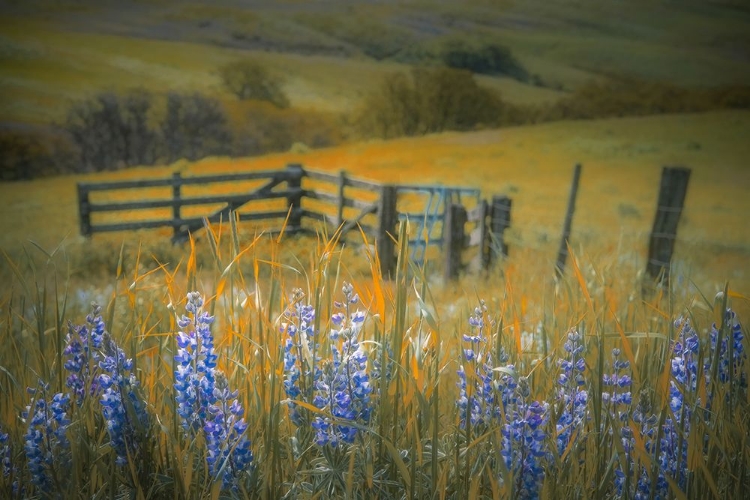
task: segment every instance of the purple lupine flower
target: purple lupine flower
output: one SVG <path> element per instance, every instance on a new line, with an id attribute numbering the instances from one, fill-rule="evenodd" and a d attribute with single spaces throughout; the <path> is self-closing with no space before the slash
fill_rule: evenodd
<path id="1" fill-rule="evenodd" d="M 742 328 L 734 312 L 729 308 L 725 313 L 725 322 L 729 330 L 729 336 L 722 336 L 720 345 L 718 345 L 719 333 L 717 325 L 714 323 L 709 334 L 711 355 L 706 357 L 704 372 L 710 377 L 709 365 L 715 355 L 717 349 L 719 349 L 719 364 L 717 372 L 718 381 L 722 383 L 729 383 L 730 375 L 734 382 L 736 388 L 746 392 L 748 383 L 745 372 L 742 367 L 746 361 L 747 355 L 744 350 L 743 335 Z"/>
<path id="2" fill-rule="evenodd" d="M 12 471 L 12 462 L 10 444 L 9 438 L 9 434 L 2 431 L 2 427 L 0 427 L 0 464 L 2 468 L 3 477 L 9 477 Z"/>
<path id="3" fill-rule="evenodd" d="M 238 490 L 241 476 L 252 468 L 253 456 L 251 449 L 251 442 L 246 435 L 247 424 L 243 417 L 244 410 L 237 399 L 239 392 L 230 390 L 228 381 L 223 372 L 217 369 L 214 390 L 214 404 L 209 406 L 209 418 L 205 421 L 204 428 L 208 453 L 206 458 L 210 473 L 213 478 L 217 479 L 221 476 L 223 489 L 229 489 Z"/>
<path id="4" fill-rule="evenodd" d="M 111 338 L 110 334 L 105 331 L 103 335 L 101 358 L 99 365 L 102 372 L 97 379 L 102 390 L 100 401 L 110 440 L 110 444 L 116 455 L 115 463 L 120 466 L 127 465 L 129 457 L 134 458 L 140 450 L 149 427 L 149 416 L 146 410 L 146 405 L 138 390 L 139 384 L 135 375 L 132 371 L 133 367 L 132 359 L 126 357 L 125 353 Z"/>
<path id="5" fill-rule="evenodd" d="M 283 383 L 285 392 L 289 400 L 288 404 L 291 420 L 298 428 L 304 426 L 308 416 L 306 412 L 300 410 L 293 400 L 298 399 L 308 402 L 312 401 L 315 381 L 319 378 L 321 373 L 319 367 L 320 357 L 318 353 L 319 347 L 316 341 L 316 333 L 314 329 L 315 313 L 314 306 L 302 303 L 303 293 L 301 289 L 294 289 L 292 297 L 293 307 L 284 312 L 284 316 L 289 321 L 283 322 L 280 328 L 282 333 L 286 333 L 283 356 L 285 377 Z"/>
<path id="6" fill-rule="evenodd" d="M 352 444 L 358 434 L 358 427 L 345 423 L 350 422 L 360 425 L 368 424 L 372 413 L 371 396 L 373 392 L 368 367 L 368 357 L 358 340 L 358 336 L 366 317 L 365 313 L 359 310 L 352 312 L 349 307 L 359 302 L 351 284 L 344 283 L 342 290 L 346 302 L 337 304 L 345 309 L 343 313 L 333 314 L 332 323 L 338 327 L 330 331 L 331 347 L 331 359 L 322 364 L 320 373 L 314 384 L 313 404 L 319 409 L 328 411 L 331 416 L 316 416 L 311 424 L 315 432 L 315 443 L 319 446 L 331 445 L 334 449 L 341 444 Z"/>
<path id="7" fill-rule="evenodd" d="M 70 422 L 67 415 L 70 400 L 68 394 L 58 393 L 48 399 L 49 386 L 40 381 L 37 389 L 28 389 L 33 396 L 31 405 L 27 407 L 24 417 L 28 420 L 28 427 L 24 437 L 24 447 L 32 483 L 42 492 L 50 492 L 65 484 L 71 464 L 70 447 L 66 432 Z"/>
<path id="8" fill-rule="evenodd" d="M 105 331 L 105 324 L 100 314 L 101 308 L 94 304 L 92 313 L 87 316 L 87 325 L 74 326 L 72 322 L 68 324 L 68 333 L 66 337 L 66 345 L 63 352 L 66 358 L 64 367 L 69 374 L 65 383 L 72 391 L 76 403 L 79 407 L 83 402 L 88 390 L 88 395 L 94 395 L 97 390 L 97 372 L 99 357 L 98 351 L 102 345 L 102 338 Z"/>
<path id="9" fill-rule="evenodd" d="M 19 471 L 16 465 L 13 461 L 13 451 L 9 434 L 4 432 L 0 425 L 0 467 L 2 471 L 2 476 L 3 480 L 0 484 L 3 484 L 6 494 L 9 494 L 10 497 L 19 497 L 24 495 L 18 479 Z M 9 486 L 11 489 L 5 489 Z"/>
<path id="10" fill-rule="evenodd" d="M 563 407 L 562 412 L 556 424 L 558 454 L 562 456 L 570 444 L 571 439 L 576 431 L 578 436 L 582 436 L 582 430 L 588 418 L 588 392 L 582 387 L 585 383 L 584 372 L 585 372 L 584 347 L 581 334 L 575 330 L 571 330 L 563 347 L 568 355 L 559 361 L 562 371 L 558 379 L 559 387 L 558 398 Z"/>
<path id="11" fill-rule="evenodd" d="M 479 432 L 492 425 L 499 424 L 501 415 L 505 413 L 505 408 L 514 397 L 516 385 L 514 377 L 510 375 L 514 369 L 513 365 L 504 366 L 503 372 L 496 370 L 486 334 L 484 316 L 487 310 L 483 300 L 468 319 L 471 333 L 462 335 L 462 340 L 469 344 L 463 351 L 464 364 L 460 365 L 457 371 L 459 378 L 459 396 L 457 403 L 461 428 L 466 428 L 467 422 L 474 428 L 480 427 Z M 502 366 L 509 359 L 503 350 L 498 361 Z M 466 371 L 467 366 L 472 374 L 468 382 Z"/>
<path id="12" fill-rule="evenodd" d="M 621 352 L 620 348 L 613 348 L 612 353 L 612 374 L 603 374 L 602 378 L 604 387 L 602 394 L 603 412 L 615 417 L 612 428 L 607 431 L 611 434 L 617 432 L 615 439 L 620 439 L 624 450 L 624 456 L 618 456 L 614 472 L 615 476 L 614 486 L 618 496 L 622 495 L 625 484 L 636 476 L 637 471 L 634 467 L 633 458 L 633 449 L 635 442 L 632 430 L 629 425 L 630 417 L 629 410 L 632 403 L 632 395 L 631 391 L 632 379 L 630 375 L 630 363 L 626 360 L 621 359 Z"/>
<path id="13" fill-rule="evenodd" d="M 191 316 L 183 316 L 177 323 L 182 330 L 177 333 L 178 350 L 176 355 L 175 384 L 177 410 L 187 437 L 191 438 L 200 432 L 204 433 L 207 449 L 206 461 L 211 477 L 215 480 L 221 478 L 223 488 L 238 489 L 241 476 L 252 467 L 253 457 L 250 440 L 245 436 L 247 425 L 243 417 L 244 410 L 237 399 L 238 393 L 230 390 L 226 376 L 217 366 L 217 356 L 214 351 L 214 341 L 210 326 L 215 319 L 202 310 L 203 300 L 198 292 L 190 292 L 187 296 L 186 310 Z"/>
<path id="14" fill-rule="evenodd" d="M 178 326 L 185 331 L 177 332 L 177 353 L 174 358 L 176 362 L 174 386 L 176 393 L 177 410 L 184 430 L 192 435 L 202 429 L 208 415 L 208 407 L 215 402 L 214 389 L 217 356 L 214 351 L 212 334 L 210 328 L 214 318 L 202 310 L 203 300 L 198 292 L 190 292 L 187 296 L 186 310 L 192 317 L 184 316 L 178 321 Z"/>
<path id="15" fill-rule="evenodd" d="M 501 453 L 512 482 L 511 488 L 514 493 L 514 498 L 525 499 L 538 499 L 545 474 L 543 466 L 548 452 L 546 443 L 548 439 L 544 429 L 548 421 L 548 406 L 546 402 L 541 403 L 537 401 L 528 402 L 530 395 L 530 387 L 526 377 L 519 377 L 516 389 L 516 398 L 509 404 L 505 424 L 502 430 L 503 439 Z"/>

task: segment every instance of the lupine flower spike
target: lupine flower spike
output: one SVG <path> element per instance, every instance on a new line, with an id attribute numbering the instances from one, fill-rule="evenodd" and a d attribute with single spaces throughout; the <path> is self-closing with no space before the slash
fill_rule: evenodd
<path id="1" fill-rule="evenodd" d="M 183 316 L 177 323 L 182 330 L 177 334 L 178 351 L 176 355 L 175 388 L 179 414 L 186 437 L 190 438 L 203 432 L 207 447 L 206 461 L 211 477 L 215 480 L 221 480 L 223 489 L 238 490 L 244 475 L 252 470 L 253 458 L 250 441 L 246 434 L 247 424 L 243 417 L 244 410 L 237 399 L 239 393 L 230 390 L 228 381 L 224 373 L 217 368 L 217 356 L 214 351 L 214 339 L 210 328 L 214 318 L 202 310 L 203 300 L 198 292 L 190 292 L 187 297 L 186 310 L 190 316 Z"/>
<path id="2" fill-rule="evenodd" d="M 329 413 L 330 417 L 317 415 L 312 423 L 315 434 L 315 443 L 319 446 L 329 445 L 335 448 L 342 444 L 352 444 L 358 433 L 358 427 L 345 424 L 349 422 L 365 425 L 369 423 L 372 412 L 371 398 L 372 388 L 368 371 L 368 357 L 360 343 L 358 337 L 365 319 L 365 313 L 359 310 L 352 312 L 351 308 L 360 301 L 351 284 L 344 283 L 342 290 L 345 301 L 334 305 L 344 310 L 331 316 L 334 327 L 330 332 L 331 352 L 332 358 L 324 364 L 319 378 L 315 381 L 313 403 L 316 407 Z"/>
<path id="3" fill-rule="evenodd" d="M 24 445 L 31 481 L 41 492 L 60 491 L 62 486 L 68 477 L 71 461 L 69 440 L 66 434 L 70 421 L 68 417 L 70 399 L 67 394 L 57 393 L 48 398 L 49 386 L 41 381 L 36 389 L 29 389 L 33 403 L 27 409 L 25 416 L 28 420 L 28 428 L 24 437 L 25 441 Z"/>

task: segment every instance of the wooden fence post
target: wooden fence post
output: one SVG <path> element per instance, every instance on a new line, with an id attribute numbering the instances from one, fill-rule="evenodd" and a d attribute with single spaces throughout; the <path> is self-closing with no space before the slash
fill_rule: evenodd
<path id="1" fill-rule="evenodd" d="M 501 258 L 507 258 L 508 254 L 508 246 L 504 239 L 504 232 L 510 225 L 512 200 L 506 196 L 493 196 L 491 207 L 491 216 L 490 229 L 492 238 L 489 256 L 489 263 L 499 262 Z"/>
<path id="2" fill-rule="evenodd" d="M 556 272 L 561 275 L 563 274 L 566 260 L 568 253 L 568 242 L 571 230 L 572 220 L 575 209 L 575 204 L 580 177 L 581 167 L 580 163 L 575 165 L 573 180 L 570 192 L 567 210 L 564 223 L 563 232 L 556 264 Z"/>
<path id="3" fill-rule="evenodd" d="M 489 268 L 490 260 L 491 259 L 490 254 L 491 243 L 488 223 L 487 222 L 487 217 L 490 211 L 490 207 L 485 199 L 481 199 L 478 206 L 479 210 L 479 214 L 478 227 L 480 232 L 479 243 L 479 268 L 484 270 Z"/>
<path id="4" fill-rule="evenodd" d="M 301 229 L 301 220 L 302 214 L 301 205 L 302 191 L 292 194 L 287 197 L 287 205 L 292 208 L 288 219 L 287 228 L 287 232 L 290 234 L 297 232 Z M 288 164 L 286 169 L 289 176 L 287 180 L 287 187 L 291 190 L 296 188 L 301 189 L 302 178 L 304 175 L 304 170 L 301 164 Z"/>
<path id="5" fill-rule="evenodd" d="M 180 172 L 174 172 L 172 176 L 172 193 L 173 203 L 172 207 L 173 211 L 172 218 L 173 235 L 172 239 L 174 243 L 181 238 L 180 232 L 181 206 L 181 189 L 182 181 Z"/>
<path id="6" fill-rule="evenodd" d="M 671 262 L 676 236 L 677 228 L 683 207 L 691 171 L 688 167 L 663 167 L 656 213 L 650 239 L 646 275 L 653 280 L 661 279 L 664 286 L 668 285 Z M 646 283 L 644 283 L 643 292 L 647 291 Z"/>
<path id="7" fill-rule="evenodd" d="M 342 169 L 339 173 L 338 186 L 338 194 L 337 217 L 337 227 L 340 227 L 343 222 L 344 195 L 346 179 L 346 171 Z"/>
<path id="8" fill-rule="evenodd" d="M 78 182 L 77 186 L 79 210 L 80 222 L 80 231 L 82 236 L 91 236 L 92 233 L 90 217 L 90 209 L 89 192 L 84 185 Z"/>
<path id="9" fill-rule="evenodd" d="M 378 210 L 378 225 L 376 239 L 376 245 L 381 267 L 381 273 L 384 278 L 388 278 L 393 272 L 395 266 L 394 243 L 392 238 L 398 221 L 398 215 L 396 207 L 397 201 L 397 191 L 396 186 L 390 185 L 383 185 L 381 188 Z"/>
<path id="10" fill-rule="evenodd" d="M 465 208 L 461 204 L 452 203 L 448 205 L 445 215 L 443 234 L 445 266 L 445 279 L 450 280 L 457 277 L 461 268 L 461 256 L 465 237 L 464 228 L 467 218 L 467 213 Z"/>

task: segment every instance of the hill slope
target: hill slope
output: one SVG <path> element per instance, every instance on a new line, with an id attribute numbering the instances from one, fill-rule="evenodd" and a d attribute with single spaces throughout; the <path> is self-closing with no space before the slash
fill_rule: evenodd
<path id="1" fill-rule="evenodd" d="M 559 88 L 568 90 L 603 75 L 622 74 L 686 85 L 709 85 L 750 82 L 750 13 L 736 8 L 701 2 L 620 2 L 531 0 L 526 2 L 376 2 L 242 2 L 223 0 L 211 3 L 164 0 L 157 2 L 0 2 L 0 121 L 46 122 L 61 119 L 69 101 L 99 90 L 142 86 L 155 90 L 199 90 L 222 94 L 215 69 L 222 63 L 250 53 L 266 61 L 271 69 L 288 77 L 287 90 L 294 106 L 346 111 L 385 74 L 415 61 L 402 54 L 445 37 L 480 37 L 507 45 L 523 64 L 550 88 L 538 87 L 507 78 L 487 77 L 482 82 L 503 91 L 508 101 L 529 103 L 553 100 L 560 95 Z"/>

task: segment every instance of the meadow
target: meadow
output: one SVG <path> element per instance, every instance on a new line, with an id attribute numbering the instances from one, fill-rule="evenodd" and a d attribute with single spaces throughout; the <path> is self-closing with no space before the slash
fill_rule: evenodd
<path id="1" fill-rule="evenodd" d="M 747 173 L 742 164 L 747 146 L 718 124 L 733 123 L 739 135 L 749 117 L 746 112 L 714 113 L 550 124 L 471 133 L 450 133 L 246 159 L 215 158 L 163 167 L 54 178 L 1 185 L 2 195 L 17 217 L 3 217 L 3 338 L 9 343 L 1 358 L 3 490 L 8 496 L 176 498 L 391 498 L 740 498 L 748 483 L 746 333 L 739 321 L 747 317 L 747 232 L 742 230 Z M 188 246 L 167 245 L 169 235 L 158 231 L 76 237 L 75 181 L 161 176 L 179 169 L 184 175 L 275 168 L 294 161 L 333 173 L 344 167 L 357 176 L 388 182 L 440 182 L 481 187 L 484 195 L 503 193 L 514 198 L 509 259 L 486 275 L 467 273 L 454 283 L 443 283 L 428 271 L 408 263 L 407 224 L 398 229 L 400 263 L 393 279 L 384 279 L 368 246 L 337 244 L 334 230 L 321 228 L 319 238 L 269 237 L 246 224 L 200 232 Z M 679 160 L 693 169 L 683 221 L 679 229 L 671 285 L 652 296 L 641 296 L 646 241 L 656 203 L 660 165 Z M 584 163 L 567 274 L 555 280 L 552 269 L 573 162 Z"/>
<path id="2" fill-rule="evenodd" d="M 342 136 L 330 148 L 293 147 L 290 151 L 249 158 L 212 157 L 163 165 L 0 183 L 0 480 L 2 498 L 420 498 L 542 498 L 629 499 L 746 498 L 750 485 L 750 405 L 747 325 L 750 316 L 749 145 L 750 113 L 746 109 L 558 122 L 383 140 Z M 534 78 L 478 74 L 475 79 L 513 105 L 543 105 L 566 97 L 585 84 L 628 76 L 692 88 L 744 84 L 749 77 L 747 11 L 739 2 L 615 2 L 534 0 L 523 2 L 256 2 L 251 12 L 234 2 L 131 2 L 121 10 L 111 3 L 33 1 L 0 5 L 0 118 L 11 129 L 61 123 L 70 104 L 105 89 L 120 92 L 139 86 L 162 98 L 167 91 L 200 92 L 219 98 L 234 121 L 261 108 L 237 100 L 221 87 L 217 68 L 249 53 L 283 81 L 292 110 L 336 116 L 350 112 L 393 71 L 406 71 L 445 38 L 469 36 L 506 45 Z M 185 176 L 283 168 L 288 163 L 385 183 L 439 184 L 480 189 L 483 197 L 503 194 L 513 199 L 508 257 L 484 273 L 467 269 L 454 281 L 443 281 L 439 252 L 420 265 L 408 261 L 415 220 L 393 229 L 399 259 L 393 276 L 380 276 L 379 257 L 365 234 L 343 235 L 320 224 L 316 236 L 271 235 L 241 217 L 197 231 L 186 244 L 170 244 L 171 229 L 79 236 L 76 182 Z M 661 167 L 682 164 L 692 170 L 667 286 L 645 282 L 646 250 L 656 208 Z M 583 164 L 565 274 L 553 272 L 574 164 Z"/>

